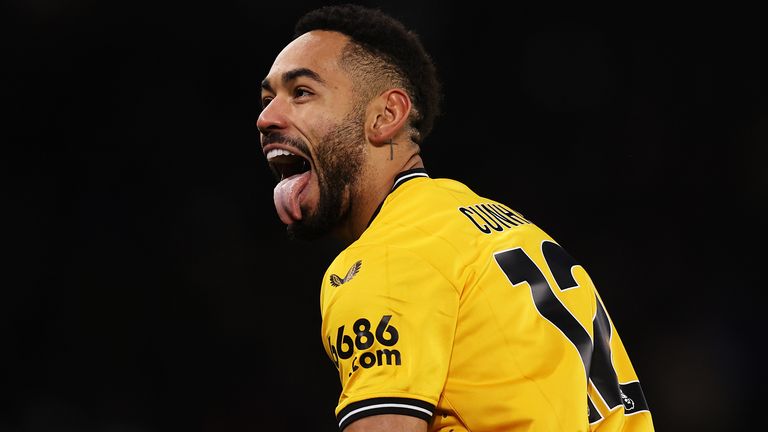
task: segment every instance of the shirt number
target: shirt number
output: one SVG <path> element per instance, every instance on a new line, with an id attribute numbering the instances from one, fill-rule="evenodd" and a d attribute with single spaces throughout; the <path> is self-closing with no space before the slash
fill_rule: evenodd
<path id="1" fill-rule="evenodd" d="M 638 382 L 621 385 L 611 361 L 610 337 L 613 331 L 601 301 L 596 297 L 597 311 L 593 322 L 594 344 L 588 333 L 569 310 L 562 304 L 554 293 L 542 271 L 521 247 L 493 254 L 496 262 L 514 287 L 524 282 L 530 286 L 534 305 L 541 315 L 559 329 L 578 351 L 584 366 L 586 377 L 593 385 L 610 409 L 623 403 L 627 414 L 643 409 L 648 409 Z M 542 245 L 542 254 L 559 290 L 564 291 L 579 287 L 571 272 L 573 267 L 579 265 L 563 248 L 551 241 L 544 241 Z M 602 418 L 589 399 L 590 423 Z"/>

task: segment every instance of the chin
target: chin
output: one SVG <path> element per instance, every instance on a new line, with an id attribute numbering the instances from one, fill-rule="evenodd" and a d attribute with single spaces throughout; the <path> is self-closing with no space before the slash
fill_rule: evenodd
<path id="1" fill-rule="evenodd" d="M 289 240 L 300 240 L 309 241 L 319 239 L 327 236 L 330 232 L 330 230 L 320 228 L 307 223 L 304 219 L 293 223 L 287 226 L 286 230 Z"/>
<path id="2" fill-rule="evenodd" d="M 327 235 L 331 229 L 328 225 L 328 219 L 323 217 L 322 214 L 318 214 L 317 208 L 309 209 L 303 206 L 301 210 L 304 217 L 300 220 L 294 222 L 287 226 L 286 230 L 289 238 L 293 240 L 313 240 L 321 238 Z"/>

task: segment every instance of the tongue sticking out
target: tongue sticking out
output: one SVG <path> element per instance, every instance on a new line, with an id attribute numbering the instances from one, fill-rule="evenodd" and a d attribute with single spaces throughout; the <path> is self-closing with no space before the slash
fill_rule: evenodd
<path id="1" fill-rule="evenodd" d="M 294 175 L 281 181 L 274 189 L 274 198 L 275 206 L 281 221 L 287 225 L 291 224 L 302 219 L 299 196 L 306 186 L 310 178 L 311 172 L 309 171 L 303 173 Z"/>

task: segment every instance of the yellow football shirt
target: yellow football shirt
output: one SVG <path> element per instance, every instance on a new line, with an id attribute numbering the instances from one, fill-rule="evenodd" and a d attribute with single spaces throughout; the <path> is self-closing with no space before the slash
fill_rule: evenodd
<path id="1" fill-rule="evenodd" d="M 428 420 L 430 431 L 653 431 L 652 419 L 638 380 L 621 341 L 591 281 L 584 269 L 542 230 L 503 204 L 479 196 L 459 182 L 445 179 L 430 179 L 422 168 L 401 173 L 364 234 L 335 258 L 324 277 L 321 294 L 322 336 L 328 354 L 338 370 L 342 388 L 336 412 L 340 430 L 361 417 L 380 414 L 404 414 Z"/>

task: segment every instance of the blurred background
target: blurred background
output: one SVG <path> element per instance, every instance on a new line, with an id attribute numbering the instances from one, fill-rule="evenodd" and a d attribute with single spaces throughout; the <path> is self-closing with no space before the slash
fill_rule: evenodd
<path id="1" fill-rule="evenodd" d="M 5 155 L 6 275 L 0 295 L 0 431 L 84 431 L 139 432 L 172 431 L 337 430 L 333 412 L 340 388 L 335 368 L 325 355 L 320 340 L 319 285 L 325 269 L 340 248 L 335 242 L 289 243 L 272 204 L 273 179 L 258 145 L 259 85 L 279 50 L 290 41 L 294 20 L 320 3 L 310 1 L 266 3 L 242 0 L 162 3 L 153 1 L 13 0 L 3 3 L 2 140 Z M 628 349 L 660 431 L 722 431 L 766 426 L 756 401 L 765 375 L 758 349 L 765 339 L 757 293 L 765 287 L 765 212 L 768 199 L 768 75 L 765 25 L 754 10 L 620 7 L 527 7 L 509 4 L 503 13 L 491 1 L 464 3 L 382 1 L 362 3 L 382 8 L 419 33 L 437 63 L 446 92 L 444 113 L 422 151 L 431 176 L 459 179 L 483 195 L 505 202 L 545 229 L 589 270 Z"/>

